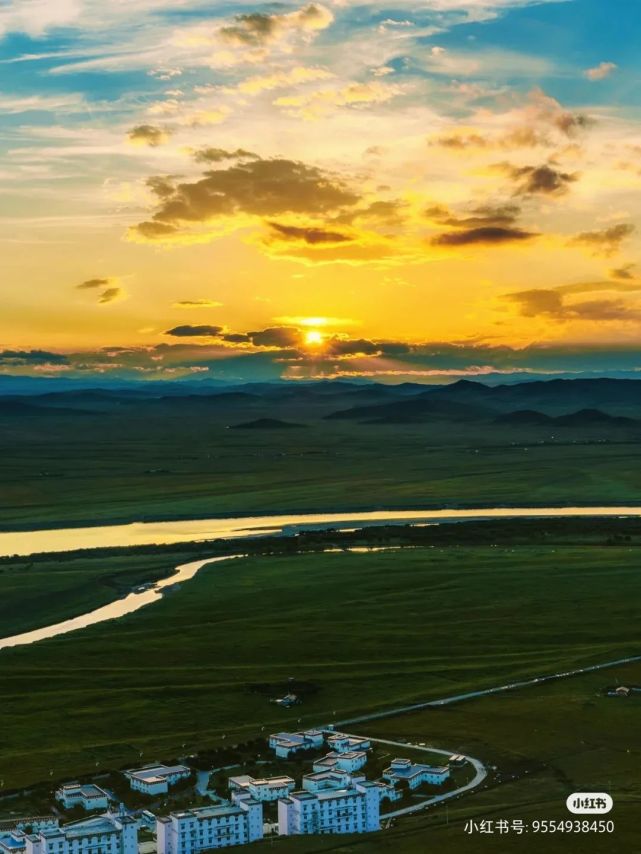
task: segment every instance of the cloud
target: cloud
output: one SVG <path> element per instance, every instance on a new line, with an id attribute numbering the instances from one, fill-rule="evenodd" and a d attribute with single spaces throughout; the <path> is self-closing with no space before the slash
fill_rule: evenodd
<path id="1" fill-rule="evenodd" d="M 635 230 L 635 226 L 630 223 L 622 223 L 600 230 L 580 233 L 574 237 L 569 241 L 569 245 L 584 246 L 590 249 L 594 255 L 602 255 L 606 257 L 612 256 L 620 250 L 622 242 L 633 234 Z"/>
<path id="2" fill-rule="evenodd" d="M 340 243 L 347 242 L 353 239 L 352 237 L 343 233 L 315 227 L 301 227 L 281 224 L 276 222 L 271 221 L 267 223 L 280 239 L 299 241 L 312 245 L 324 243 Z"/>
<path id="3" fill-rule="evenodd" d="M 506 301 L 515 304 L 520 314 L 526 317 L 545 317 L 562 322 L 573 321 L 629 322 L 641 320 L 641 309 L 634 305 L 630 305 L 620 298 L 604 297 L 572 303 L 567 298 L 586 293 L 616 291 L 641 291 L 641 284 L 607 281 L 585 282 L 560 286 L 553 288 L 532 289 L 508 293 L 502 297 Z"/>
<path id="4" fill-rule="evenodd" d="M 601 62 L 600 64 L 584 71 L 584 76 L 591 81 L 599 81 L 604 79 L 611 75 L 617 68 L 616 64 L 612 62 Z"/>
<path id="5" fill-rule="evenodd" d="M 181 300 L 173 303 L 173 306 L 177 308 L 187 309 L 206 308 L 215 308 L 222 307 L 223 303 L 208 299 L 198 299 L 196 300 Z"/>
<path id="6" fill-rule="evenodd" d="M 233 91 L 248 95 L 255 95 L 265 91 L 281 88 L 298 86 L 306 83 L 330 79 L 335 75 L 325 68 L 317 67 L 296 66 L 290 69 L 277 71 L 268 74 L 252 76 L 238 83 Z"/>
<path id="7" fill-rule="evenodd" d="M 164 334 L 181 338 L 188 337 L 218 337 L 223 330 L 223 327 L 210 325 L 180 325 L 167 330 Z"/>
<path id="8" fill-rule="evenodd" d="M 165 143 L 169 139 L 170 133 L 166 129 L 164 130 L 156 126 L 147 124 L 143 124 L 135 127 L 128 131 L 127 135 L 130 142 L 137 145 L 146 145 L 150 147 L 157 147 Z"/>
<path id="9" fill-rule="evenodd" d="M 126 292 L 120 287 L 109 287 L 100 294 L 98 301 L 99 304 L 107 304 L 124 298 Z"/>
<path id="10" fill-rule="evenodd" d="M 515 195 L 521 196 L 538 195 L 560 196 L 568 192 L 570 185 L 578 180 L 579 176 L 577 173 L 570 173 L 561 171 L 550 164 L 545 164 L 538 166 L 528 166 L 518 167 L 508 163 L 497 164 L 498 169 L 508 175 L 516 183 Z"/>
<path id="11" fill-rule="evenodd" d="M 255 217 L 269 217 L 288 213 L 314 215 L 323 215 L 355 204 L 360 198 L 343 180 L 319 168 L 297 161 L 281 158 L 252 160 L 209 171 L 200 179 L 194 182 L 174 183 L 170 177 L 153 179 L 149 185 L 159 198 L 159 205 L 151 220 L 134 227 L 133 234 L 151 240 L 171 237 L 189 227 L 243 214 Z M 244 219 L 241 224 L 248 225 Z"/>
<path id="12" fill-rule="evenodd" d="M 278 98 L 273 102 L 275 106 L 284 108 L 288 114 L 308 120 L 315 120 L 341 107 L 362 107 L 372 104 L 384 103 L 401 94 L 405 91 L 403 87 L 393 84 L 388 84 L 376 81 L 362 83 L 354 82 L 342 87 L 331 87 L 294 95 L 289 95 Z"/>
<path id="13" fill-rule="evenodd" d="M 208 148 L 199 149 L 193 152 L 193 158 L 198 163 L 219 163 L 228 160 L 260 160 L 261 158 L 256 154 L 241 148 L 231 151 L 222 148 L 206 147 Z"/>
<path id="14" fill-rule="evenodd" d="M 76 289 L 83 290 L 107 287 L 112 282 L 112 278 L 93 278 L 84 281 L 76 286 L 75 285 Z"/>
<path id="15" fill-rule="evenodd" d="M 218 33 L 221 40 L 237 47 L 261 47 L 283 39 L 291 32 L 312 34 L 325 29 L 332 23 L 334 16 L 327 8 L 319 4 L 311 3 L 299 9 L 286 13 L 266 13 L 256 12 L 237 15 L 233 24 L 221 28 Z"/>
<path id="16" fill-rule="evenodd" d="M 445 233 L 436 236 L 430 239 L 433 245 L 448 246 L 489 245 L 498 245 L 531 240 L 539 235 L 535 233 L 516 228 L 493 226 L 480 227 Z"/>
<path id="17" fill-rule="evenodd" d="M 300 345 L 302 341 L 302 333 L 297 327 L 281 326 L 279 327 L 271 327 L 261 330 L 247 333 L 247 338 L 254 346 L 274 348 L 285 348 L 294 347 Z"/>
<path id="18" fill-rule="evenodd" d="M 65 365 L 69 363 L 69 358 L 65 355 L 48 351 L 35 349 L 29 350 L 7 350 L 0 350 L 0 365 L 14 367 L 45 365 L 49 364 L 54 365 Z"/>
<path id="19" fill-rule="evenodd" d="M 636 264 L 632 263 L 628 263 L 618 268 L 610 269 L 609 274 L 613 279 L 624 280 L 631 280 L 636 278 L 634 271 Z"/>
<path id="20" fill-rule="evenodd" d="M 466 214 L 459 216 L 452 214 L 448 208 L 438 205 L 429 208 L 424 212 L 428 218 L 440 224 L 460 228 L 482 228 L 491 227 L 508 228 L 516 222 L 521 212 L 520 206 L 513 204 L 503 204 L 495 205 L 487 204 L 474 207 Z"/>

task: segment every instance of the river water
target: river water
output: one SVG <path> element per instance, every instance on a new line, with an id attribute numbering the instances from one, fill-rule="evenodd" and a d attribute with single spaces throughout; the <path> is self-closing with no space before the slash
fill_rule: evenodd
<path id="1" fill-rule="evenodd" d="M 62 552 L 76 549 L 133 546 L 149 544 L 168 544 L 187 541 L 245 537 L 278 533 L 293 534 L 299 529 L 367 526 L 386 522 L 424 524 L 502 518 L 603 517 L 641 517 L 641 508 L 628 507 L 564 508 L 505 508 L 413 511 L 375 511 L 359 513 L 305 514 L 164 522 L 0 533 L 0 556 L 18 555 L 23 556 L 41 552 Z M 239 557 L 234 555 L 189 562 L 178 566 L 173 574 L 151 586 L 135 591 L 109 604 L 79 616 L 31 631 L 0 639 L 0 650 L 30 644 L 130 614 L 159 600 L 167 589 L 192 579 L 203 566 Z"/>

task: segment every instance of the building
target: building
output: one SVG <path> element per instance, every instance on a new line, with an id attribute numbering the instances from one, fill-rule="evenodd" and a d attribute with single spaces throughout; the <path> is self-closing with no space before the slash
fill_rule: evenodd
<path id="1" fill-rule="evenodd" d="M 156 824 L 157 844 L 157 854 L 185 854 L 250 843 L 259 840 L 263 837 L 263 808 L 261 803 L 251 798 L 247 797 L 232 805 L 211 806 L 176 812 L 164 817 L 159 817 Z"/>
<path id="2" fill-rule="evenodd" d="M 110 799 L 108 794 L 102 789 L 96 785 L 90 784 L 71 783 L 62 786 L 56 791 L 55 798 L 62 803 L 65 809 L 70 809 L 78 805 L 82 806 L 84 810 L 105 810 L 109 808 Z"/>
<path id="3" fill-rule="evenodd" d="M 408 783 L 410 789 L 414 789 L 425 783 L 436 785 L 442 785 L 450 776 L 450 766 L 431 766 L 413 763 L 408 759 L 398 759 L 393 760 L 390 766 L 383 773 L 383 778 L 394 785 L 404 781 Z"/>
<path id="4" fill-rule="evenodd" d="M 460 767 L 464 766 L 467 761 L 466 756 L 459 754 L 455 754 L 450 756 L 448 760 L 448 765 L 456 767 Z"/>
<path id="5" fill-rule="evenodd" d="M 364 767 L 367 762 L 367 753 L 364 751 L 351 751 L 344 753 L 330 752 L 325 757 L 318 759 L 313 762 L 313 771 L 318 772 L 332 770 L 346 771 L 350 773 L 354 773 Z"/>
<path id="6" fill-rule="evenodd" d="M 228 786 L 232 793 L 232 800 L 236 801 L 237 797 L 249 797 L 257 801 L 264 802 L 276 801 L 281 798 L 286 797 L 295 789 L 295 781 L 291 777 L 285 776 L 257 779 L 247 775 L 229 777 Z"/>
<path id="7" fill-rule="evenodd" d="M 186 766 L 181 765 L 171 766 L 165 766 L 161 764 L 152 764 L 136 770 L 129 770 L 124 772 L 130 783 L 131 788 L 148 795 L 166 794 L 170 786 L 174 785 L 182 779 L 190 778 L 191 770 Z"/>
<path id="8" fill-rule="evenodd" d="M 332 833 L 360 833 L 380 830 L 380 799 L 376 784 L 367 782 L 357 782 L 351 787 L 340 789 L 331 789 L 314 793 L 307 791 L 294 792 L 289 797 L 278 802 L 278 823 L 279 835 L 321 834 Z"/>
<path id="9" fill-rule="evenodd" d="M 358 751 L 364 751 L 369 749 L 371 745 L 370 739 L 355 736 L 351 736 L 339 733 L 337 733 L 327 738 L 328 745 L 332 751 L 339 753 L 344 753 Z"/>
<path id="10" fill-rule="evenodd" d="M 270 735 L 269 740 L 269 745 L 275 752 L 278 757 L 283 758 L 288 758 L 298 753 L 319 748 L 323 746 L 324 740 L 324 733 L 320 730 L 310 730 L 306 731 L 293 733 L 282 732 Z"/>
<path id="11" fill-rule="evenodd" d="M 364 775 L 356 775 L 349 772 L 338 769 L 331 769 L 314 772 L 303 776 L 302 781 L 302 789 L 315 794 L 322 791 L 342 789 L 351 787 L 357 782 L 361 782 L 365 780 Z"/>
<path id="12" fill-rule="evenodd" d="M 109 813 L 84 819 L 53 828 L 43 829 L 36 833 L 25 835 L 25 854 L 138 854 L 137 823 L 135 819 L 122 813 Z"/>

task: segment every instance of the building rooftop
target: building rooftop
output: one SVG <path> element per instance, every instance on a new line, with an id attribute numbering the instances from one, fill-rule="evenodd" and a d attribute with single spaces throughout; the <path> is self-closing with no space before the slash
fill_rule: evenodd
<path id="1" fill-rule="evenodd" d="M 165 780 L 170 775 L 181 773 L 190 773 L 190 769 L 183 765 L 167 766 L 160 764 L 151 764 L 138 769 L 130 769 L 124 773 L 128 775 L 147 782 L 157 782 Z"/>

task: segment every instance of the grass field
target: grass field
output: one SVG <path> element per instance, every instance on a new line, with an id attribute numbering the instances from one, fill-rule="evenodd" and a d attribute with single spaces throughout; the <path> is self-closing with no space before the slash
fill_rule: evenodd
<path id="1" fill-rule="evenodd" d="M 500 684 L 509 677 L 540 674 L 638 652 L 637 604 L 641 588 L 637 548 L 538 546 L 504 547 L 448 547 L 360 554 L 346 553 L 247 558 L 205 569 L 183 589 L 135 615 L 30 647 L 6 650 L 0 654 L 3 701 L 0 707 L 0 774 L 8 788 L 36 781 L 127 764 L 142 757 L 149 760 L 195 751 L 259 734 L 263 725 L 267 730 L 323 721 L 424 698 L 446 696 L 466 689 Z M 247 686 L 259 682 L 287 680 L 290 676 L 317 684 L 319 690 L 294 711 L 281 711 Z M 456 727 L 443 726 L 444 746 L 457 748 Z"/>
<path id="2" fill-rule="evenodd" d="M 304 430 L 250 431 L 226 429 L 241 416 L 184 413 L 183 417 L 144 418 L 113 413 L 103 418 L 0 419 L 0 479 L 2 486 L 0 525 L 6 529 L 77 523 L 301 510 L 432 506 L 638 503 L 641 495 L 641 446 L 636 442 L 616 443 L 557 441 L 540 444 L 540 438 L 494 425 L 423 424 L 369 425 L 311 419 L 301 404 L 289 417 L 310 422 Z"/>

